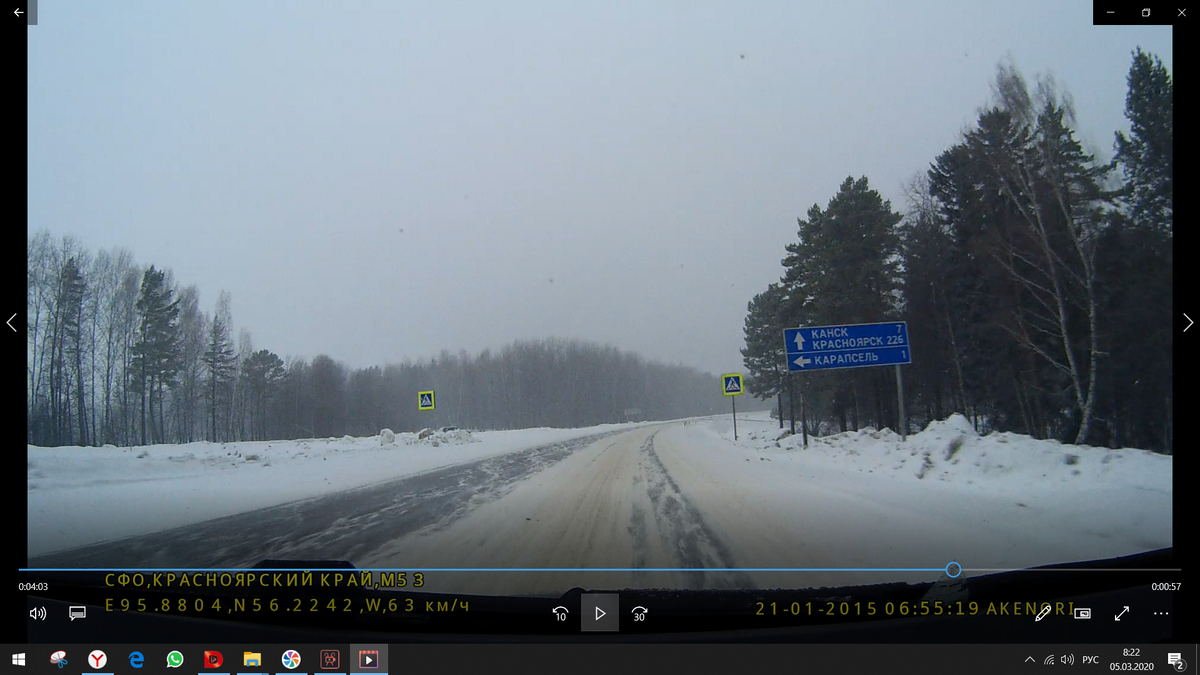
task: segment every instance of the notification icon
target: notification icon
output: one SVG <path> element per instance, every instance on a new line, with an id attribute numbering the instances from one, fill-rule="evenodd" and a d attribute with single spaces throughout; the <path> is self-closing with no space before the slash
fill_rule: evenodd
<path id="1" fill-rule="evenodd" d="M 340 659 L 339 650 L 332 650 L 326 649 L 320 651 L 320 669 L 338 669 L 339 667 Z"/>
<path id="2" fill-rule="evenodd" d="M 221 653 L 217 651 L 204 651 L 203 656 L 205 668 L 216 668 L 222 666 L 223 658 Z"/>

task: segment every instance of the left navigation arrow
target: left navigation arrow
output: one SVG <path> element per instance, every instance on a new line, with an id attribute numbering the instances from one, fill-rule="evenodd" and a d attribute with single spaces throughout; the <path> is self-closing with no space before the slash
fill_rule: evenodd
<path id="1" fill-rule="evenodd" d="M 12 326 L 11 322 L 17 315 L 15 312 L 8 320 L 6 323 L 14 332 L 18 332 L 16 328 Z"/>
<path id="2" fill-rule="evenodd" d="M 14 9 L 14 14 L 19 17 L 20 15 L 24 13 L 19 8 L 15 10 Z"/>

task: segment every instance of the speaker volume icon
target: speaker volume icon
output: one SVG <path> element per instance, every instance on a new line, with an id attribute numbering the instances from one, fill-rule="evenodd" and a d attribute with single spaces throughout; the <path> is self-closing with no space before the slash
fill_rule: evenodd
<path id="1" fill-rule="evenodd" d="M 46 618 L 47 612 L 45 607 L 36 607 L 38 608 L 31 609 L 29 613 L 30 617 L 35 620 L 45 620 Z"/>
<path id="2" fill-rule="evenodd" d="M 1060 663 L 1064 665 L 1073 665 L 1074 661 L 1073 654 L 1068 654 L 1060 656 Z"/>

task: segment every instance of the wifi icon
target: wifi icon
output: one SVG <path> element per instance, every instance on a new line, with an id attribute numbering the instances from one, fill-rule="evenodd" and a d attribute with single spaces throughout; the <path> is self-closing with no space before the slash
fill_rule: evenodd
<path id="1" fill-rule="evenodd" d="M 1048 655 L 1044 661 L 1044 665 L 1054 665 L 1055 663 L 1055 659 L 1054 655 Z"/>

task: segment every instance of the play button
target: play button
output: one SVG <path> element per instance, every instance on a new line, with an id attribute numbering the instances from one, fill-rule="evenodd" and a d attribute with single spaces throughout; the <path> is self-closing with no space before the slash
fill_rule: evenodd
<path id="1" fill-rule="evenodd" d="M 581 631 L 619 631 L 619 596 L 615 594 L 581 594 Z"/>

